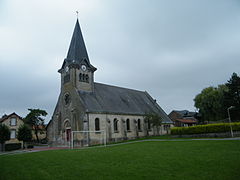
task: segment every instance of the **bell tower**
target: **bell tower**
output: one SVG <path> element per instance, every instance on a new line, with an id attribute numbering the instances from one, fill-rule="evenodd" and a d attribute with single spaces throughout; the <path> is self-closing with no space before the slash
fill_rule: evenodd
<path id="1" fill-rule="evenodd" d="M 61 90 L 68 89 L 69 86 L 74 87 L 78 90 L 83 91 L 89 92 L 93 92 L 94 88 L 94 73 L 97 69 L 93 66 L 91 65 L 86 48 L 82 34 L 78 19 L 77 19 L 72 37 L 67 56 L 64 60 L 63 64 L 61 68 L 58 72 L 61 73 Z"/>

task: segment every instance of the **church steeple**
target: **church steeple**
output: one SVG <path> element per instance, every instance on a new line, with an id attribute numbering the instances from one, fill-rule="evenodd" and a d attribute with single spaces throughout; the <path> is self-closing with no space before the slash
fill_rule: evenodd
<path id="1" fill-rule="evenodd" d="M 83 64 L 85 64 L 92 72 L 96 71 L 96 68 L 90 64 L 90 63 L 87 51 L 83 37 L 79 23 L 78 19 L 77 19 L 72 37 L 68 51 L 67 56 L 64 60 L 64 62 L 61 69 L 60 68 L 59 72 L 65 68 L 65 66 L 73 65 L 79 67 Z"/>
<path id="2" fill-rule="evenodd" d="M 65 91 L 65 88 L 69 89 L 70 86 L 76 88 L 76 89 L 85 91 L 89 92 L 93 92 L 94 88 L 94 73 L 96 70 L 96 68 L 90 64 L 89 58 L 88 55 L 84 41 L 80 27 L 78 19 L 77 19 L 72 37 L 67 55 L 67 56 L 64 60 L 63 64 L 61 68 L 58 72 L 61 73 L 61 83 L 62 91 Z"/>
<path id="3" fill-rule="evenodd" d="M 71 61 L 73 60 L 81 62 L 84 58 L 85 59 L 88 61 L 89 64 L 89 60 L 88 55 L 84 41 L 80 27 L 78 19 L 77 19 L 76 23 L 72 37 L 70 45 L 67 56 L 66 60 Z"/>

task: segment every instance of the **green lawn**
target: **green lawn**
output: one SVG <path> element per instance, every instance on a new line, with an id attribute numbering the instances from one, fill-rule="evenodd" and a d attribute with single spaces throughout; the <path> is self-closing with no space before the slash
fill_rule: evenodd
<path id="1" fill-rule="evenodd" d="M 109 180 L 122 179 L 120 180 L 131 179 L 137 180 L 146 179 L 161 179 L 166 180 L 170 179 L 174 180 L 178 179 L 183 180 L 189 179 L 194 180 L 202 179 L 209 180 L 221 179 L 228 180 L 235 180 L 240 178 L 240 141 L 192 141 L 170 142 L 141 142 L 130 144 L 120 145 L 109 147 L 100 147 L 78 150 L 59 150 L 13 155 L 0 155 L 0 179 L 8 180 L 9 179 L 58 179 L 88 179 L 99 180 L 97 179 Z"/>

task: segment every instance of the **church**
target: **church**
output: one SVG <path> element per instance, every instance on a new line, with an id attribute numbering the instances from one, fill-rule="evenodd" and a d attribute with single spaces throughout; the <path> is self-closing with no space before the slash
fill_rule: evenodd
<path id="1" fill-rule="evenodd" d="M 78 19 L 77 19 L 67 56 L 64 60 L 62 66 L 58 71 L 61 75 L 61 90 L 52 118 L 47 126 L 47 134 L 49 145 L 56 146 L 68 146 L 72 141 L 73 132 L 78 131 L 92 131 L 91 135 L 81 137 L 80 141 L 84 142 L 87 138 L 90 140 L 102 135 L 100 132 L 103 131 L 107 142 L 111 142 L 159 134 L 164 134 L 168 133 L 172 122 L 165 112 L 149 94 L 145 91 L 136 90 L 99 83 L 94 81 L 94 73 L 97 69 L 91 63 L 86 48 L 80 27 Z M 144 118 L 147 113 L 156 113 L 162 118 L 162 124 L 160 128 L 153 127 L 151 123 L 145 122 Z"/>

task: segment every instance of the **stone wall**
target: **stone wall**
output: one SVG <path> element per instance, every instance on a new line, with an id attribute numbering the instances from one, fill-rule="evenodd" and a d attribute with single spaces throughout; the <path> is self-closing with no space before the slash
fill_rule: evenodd
<path id="1" fill-rule="evenodd" d="M 146 128 L 148 127 L 147 123 L 144 122 L 144 117 L 139 115 L 134 115 L 104 114 L 89 114 L 88 116 L 89 128 L 90 131 L 95 131 L 95 120 L 98 118 L 100 121 L 100 130 L 104 130 L 106 133 L 107 140 L 108 142 L 113 141 L 118 141 L 128 139 L 133 139 L 147 136 L 167 134 L 167 129 L 164 128 L 164 124 L 160 129 L 159 127 L 159 133 L 157 133 L 157 129 L 152 127 L 150 129 Z M 116 132 L 114 129 L 114 120 L 117 120 L 117 125 L 118 127 Z M 127 130 L 127 126 L 126 121 L 129 118 L 130 126 L 129 130 Z M 140 127 L 138 130 L 138 122 L 140 119 Z M 101 136 L 98 134 L 94 135 L 97 136 Z"/>

